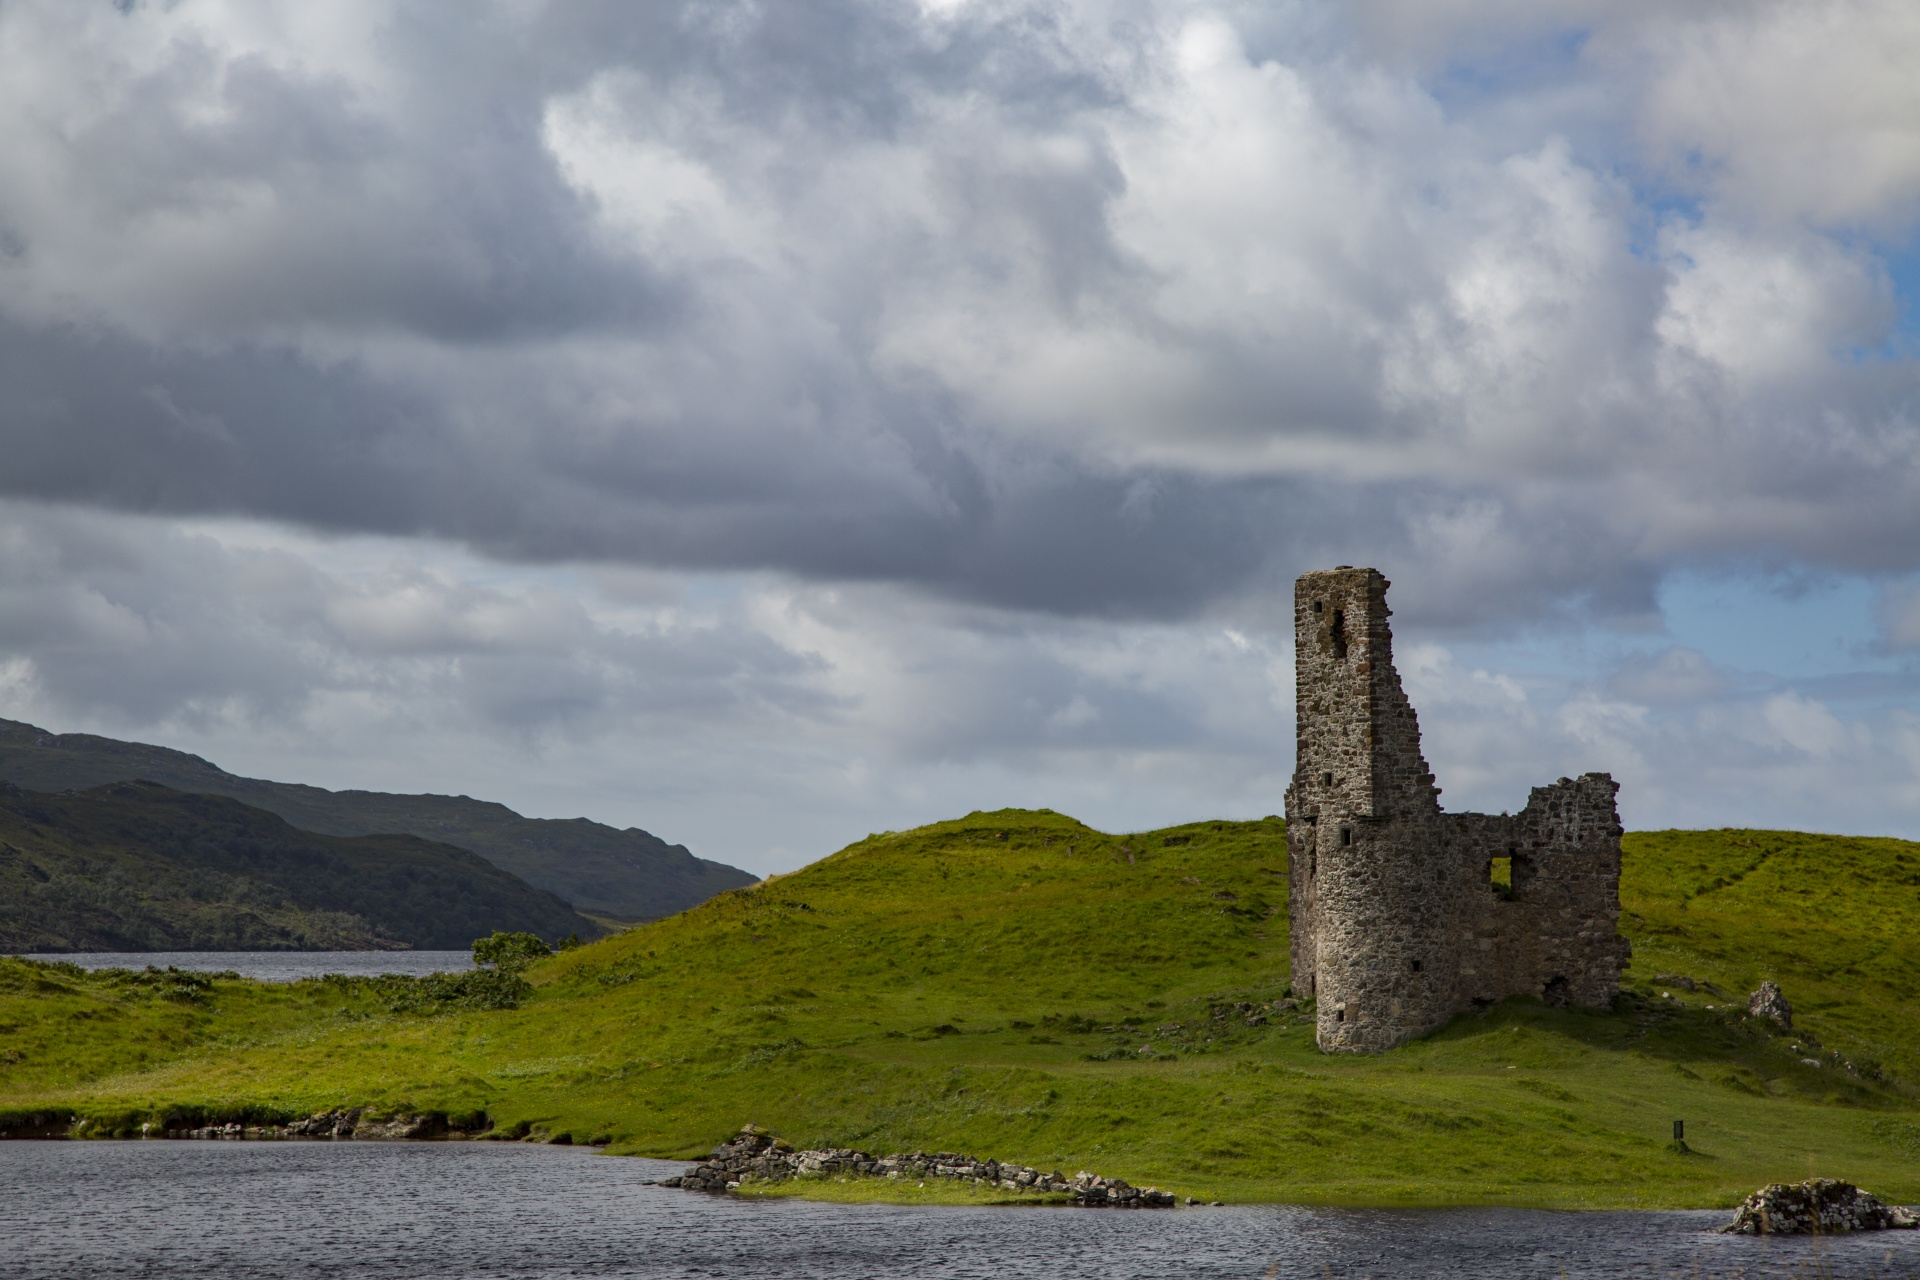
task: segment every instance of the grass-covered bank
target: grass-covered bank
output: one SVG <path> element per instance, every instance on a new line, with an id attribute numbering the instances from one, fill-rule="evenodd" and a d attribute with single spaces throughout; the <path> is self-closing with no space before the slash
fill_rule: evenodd
<path id="1" fill-rule="evenodd" d="M 1239 1005 L 1267 1005 L 1287 992 L 1284 829 L 1279 821 L 1198 824 L 1144 835 L 1109 837 L 1053 813 L 1005 811 L 863 841 L 811 867 L 540 963 L 517 1009 L 472 1009 L 450 1000 L 400 1001 L 368 984 L 214 982 L 196 998 L 21 964 L 0 973 L 0 1106 L 22 1114 L 62 1107 L 123 1122 L 167 1109 L 297 1114 L 350 1105 L 491 1115 L 498 1131 L 611 1139 L 614 1151 L 692 1156 L 751 1119 L 802 1145 L 958 1150 L 1072 1172 L 1082 1167 L 1204 1198 L 1393 1203 L 1495 1202 L 1569 1206 L 1727 1205 L 1765 1181 L 1821 1174 L 1857 1180 L 1890 1200 L 1920 1200 L 1920 1112 L 1903 1082 L 1920 1076 L 1920 1012 L 1913 1008 L 1920 845 L 1750 832 L 1630 835 L 1623 897 L 1637 953 L 1630 997 L 1611 1013 L 1561 1011 L 1518 1000 L 1378 1059 L 1321 1056 L 1302 1017 L 1251 1022 Z M 1747 1023 L 1726 1005 L 1764 976 L 1779 980 L 1800 1012 L 1800 1038 Z M 1668 1150 L 1672 1119 L 1686 1119 L 1690 1154 Z"/>

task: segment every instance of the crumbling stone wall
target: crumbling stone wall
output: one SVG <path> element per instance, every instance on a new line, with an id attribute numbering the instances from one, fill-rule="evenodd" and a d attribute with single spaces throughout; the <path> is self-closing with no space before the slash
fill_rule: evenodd
<path id="1" fill-rule="evenodd" d="M 1460 1011 L 1517 994 L 1532 994 L 1557 1003 L 1600 1006 L 1612 1001 L 1628 951 L 1617 934 L 1620 833 L 1612 778 L 1598 773 L 1536 789 L 1518 815 L 1444 814 L 1420 747 L 1417 718 L 1393 666 L 1385 578 L 1375 570 L 1344 568 L 1305 575 L 1296 582 L 1297 761 L 1286 799 L 1290 867 L 1291 949 L 1294 991 L 1318 999 L 1317 1040 L 1325 1050 L 1378 1051 L 1436 1028 Z M 1503 893 L 1491 881 L 1494 858 L 1511 859 L 1512 890 Z"/>

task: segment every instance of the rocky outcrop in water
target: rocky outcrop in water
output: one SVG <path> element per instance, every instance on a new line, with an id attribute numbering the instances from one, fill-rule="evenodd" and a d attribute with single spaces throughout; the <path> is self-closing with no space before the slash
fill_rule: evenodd
<path id="1" fill-rule="evenodd" d="M 1814 1179 L 1796 1184 L 1772 1184 L 1753 1193 L 1740 1206 L 1733 1222 L 1720 1229 L 1724 1233 L 1757 1234 L 1827 1234 L 1886 1229 L 1910 1229 L 1920 1225 L 1920 1219 L 1906 1209 L 1888 1206 L 1851 1183 L 1829 1179 Z"/>
<path id="2" fill-rule="evenodd" d="M 712 1192 L 726 1191 L 754 1181 L 777 1182 L 801 1176 L 849 1175 L 881 1178 L 948 1179 L 1007 1190 L 1070 1195 L 1075 1204 L 1104 1207 L 1172 1207 L 1176 1196 L 1153 1187 L 1137 1188 L 1121 1180 L 1080 1172 L 1070 1179 L 1059 1173 L 953 1153 L 904 1153 L 878 1157 L 852 1149 L 796 1150 L 759 1127 L 748 1124 L 735 1137 L 717 1146 L 710 1157 L 683 1175 L 665 1180 L 659 1185 Z"/>
<path id="3" fill-rule="evenodd" d="M 843 1174 L 873 1178 L 946 1178 L 1016 1192 L 1036 1192 L 1073 1197 L 1073 1203 L 1120 1209 L 1164 1209 L 1174 1204 L 1173 1194 L 1152 1186 L 1140 1186 L 1090 1173 L 1043 1173 L 1026 1165 L 1010 1165 L 949 1151 L 915 1151 L 893 1155 L 874 1155 L 845 1148 L 798 1152 L 759 1126 L 748 1124 L 687 1173 L 659 1183 L 695 1192 L 728 1192 L 747 1182 L 784 1182 L 789 1178 Z"/>

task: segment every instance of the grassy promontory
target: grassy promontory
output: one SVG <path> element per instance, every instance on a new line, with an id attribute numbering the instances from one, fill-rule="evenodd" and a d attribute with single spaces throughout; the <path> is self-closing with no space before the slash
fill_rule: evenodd
<path id="1" fill-rule="evenodd" d="M 487 1010 L 401 998 L 370 983 L 314 982 L 278 987 L 221 978 L 199 993 L 16 963 L 0 966 L 0 1109 L 80 1112 L 108 1132 L 168 1113 L 265 1117 L 348 1106 L 490 1114 L 498 1132 L 609 1140 L 614 1151 L 687 1157 L 751 1119 L 800 1144 L 960 1150 L 1069 1172 L 1084 1168 L 1205 1198 L 1384 1203 L 1512 1203 L 1574 1207 L 1728 1205 L 1763 1182 L 1821 1174 L 1860 1182 L 1890 1201 L 1920 1200 L 1920 1008 L 1920 844 L 1765 832 L 1674 832 L 1628 836 L 1623 927 L 1637 947 L 1629 994 L 1610 1012 L 1564 1011 L 1515 1000 L 1378 1058 L 1322 1056 L 1304 1019 L 1272 1015 L 1256 1026 L 1235 1005 L 1275 1001 L 1288 990 L 1284 824 L 1210 822 L 1133 836 L 1108 836 L 1050 811 L 1002 811 L 864 840 L 812 866 L 540 963 L 519 1009 Z M 1798 1037 L 1748 1022 L 1733 1005 L 1763 977 L 1778 980 L 1798 1009 Z M 1690 1153 L 1668 1149 L 1672 1119 L 1685 1119 Z"/>

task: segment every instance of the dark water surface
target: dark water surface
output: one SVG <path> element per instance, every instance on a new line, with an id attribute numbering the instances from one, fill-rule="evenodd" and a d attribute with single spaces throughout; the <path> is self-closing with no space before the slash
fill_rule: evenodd
<path id="1" fill-rule="evenodd" d="M 459 972 L 474 968 L 470 951 L 256 951 L 252 952 L 158 952 L 39 954 L 24 957 L 35 960 L 72 962 L 88 969 L 117 968 L 139 970 L 149 966 L 207 972 L 234 971 L 245 977 L 269 981 L 292 981 L 329 974 L 368 976 L 393 973 L 419 977 L 433 972 Z"/>
<path id="2" fill-rule="evenodd" d="M 1507 1210 L 1367 1211 L 1277 1207 L 1127 1211 L 1044 1208 L 913 1208 L 746 1201 L 642 1185 L 683 1166 L 516 1143 L 0 1142 L 0 1276 L 52 1280 L 86 1277 L 370 1277 L 478 1277 L 981 1278 L 1299 1277 L 1664 1277 L 1920 1277 L 1920 1237 L 1904 1231 L 1819 1240 L 1764 1240 L 1711 1235 L 1726 1213 L 1553 1213 Z"/>

